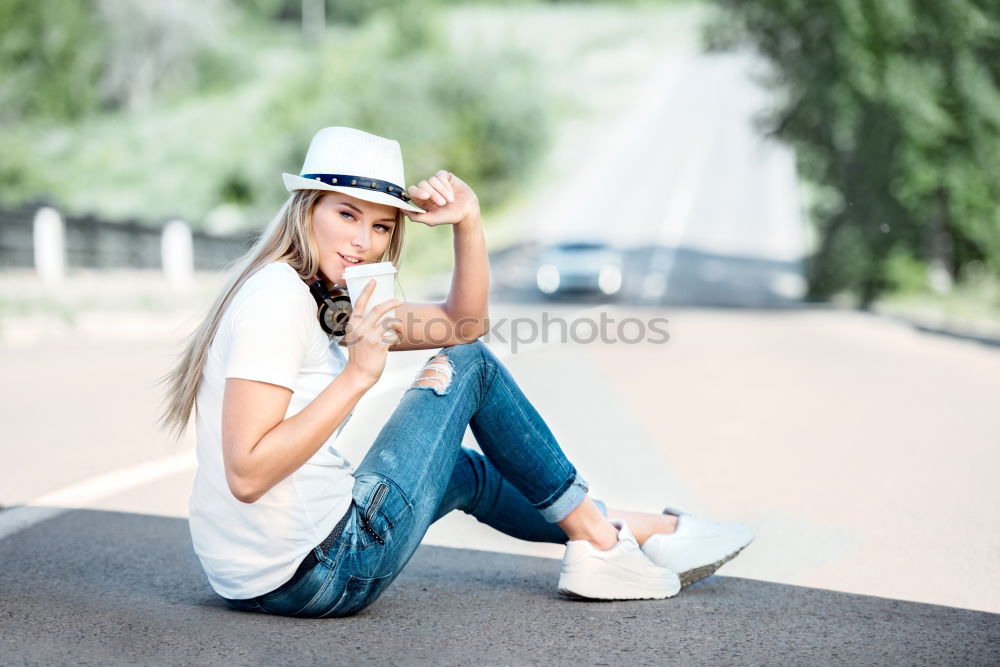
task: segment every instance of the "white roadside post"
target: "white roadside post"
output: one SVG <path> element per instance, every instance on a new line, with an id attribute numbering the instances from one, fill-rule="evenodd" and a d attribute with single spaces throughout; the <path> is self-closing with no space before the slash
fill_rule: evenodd
<path id="1" fill-rule="evenodd" d="M 326 4 L 325 0 L 302 0 L 301 8 L 302 22 L 302 30 L 305 37 L 308 42 L 315 44 L 321 41 L 325 32 L 326 16 L 325 17 Z"/>
<path id="2" fill-rule="evenodd" d="M 65 230 L 63 218 L 56 209 L 49 207 L 43 207 L 36 212 L 33 225 L 33 236 L 34 266 L 39 277 L 45 284 L 59 284 L 65 276 Z"/>
<path id="3" fill-rule="evenodd" d="M 182 288 L 193 283 L 194 266 L 192 232 L 190 228 L 183 220 L 174 220 L 167 223 L 163 229 L 161 241 L 161 258 L 163 270 L 168 283 L 175 288 Z"/>

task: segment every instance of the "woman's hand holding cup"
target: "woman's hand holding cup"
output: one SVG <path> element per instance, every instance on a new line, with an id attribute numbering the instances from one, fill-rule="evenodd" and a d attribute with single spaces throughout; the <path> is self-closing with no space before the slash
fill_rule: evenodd
<path id="1" fill-rule="evenodd" d="M 391 311 L 405 302 L 401 299 L 391 299 L 376 305 L 369 309 L 368 304 L 377 282 L 373 279 L 368 282 L 355 302 L 352 314 L 347 324 L 343 344 L 349 348 L 349 360 L 346 366 L 371 385 L 375 384 L 384 370 L 389 347 L 399 341 L 402 334 L 402 322 L 396 318 L 386 317 Z"/>

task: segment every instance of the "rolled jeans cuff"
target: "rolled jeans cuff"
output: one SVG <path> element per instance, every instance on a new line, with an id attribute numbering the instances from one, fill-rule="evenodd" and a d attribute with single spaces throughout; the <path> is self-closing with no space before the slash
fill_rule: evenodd
<path id="1" fill-rule="evenodd" d="M 562 520 L 582 503 L 586 496 L 589 488 L 585 480 L 577 473 L 576 477 L 564 493 L 551 504 L 540 511 L 544 519 L 552 524 Z"/>

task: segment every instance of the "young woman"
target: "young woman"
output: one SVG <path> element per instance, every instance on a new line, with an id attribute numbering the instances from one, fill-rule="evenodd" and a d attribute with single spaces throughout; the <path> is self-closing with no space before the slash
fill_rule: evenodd
<path id="1" fill-rule="evenodd" d="M 272 224 L 239 264 L 170 376 L 164 423 L 181 432 L 196 406 L 198 470 L 190 501 L 190 527 L 195 550 L 214 590 L 236 609 L 305 617 L 345 616 L 372 604 L 408 562 L 432 521 L 457 508 L 519 539 L 568 544 L 557 589 L 566 595 L 597 599 L 667 598 L 686 584 L 708 575 L 752 540 L 749 528 L 712 522 L 672 510 L 657 515 L 613 510 L 590 498 L 587 485 L 503 364 L 478 339 L 487 331 L 489 268 L 477 197 L 460 178 L 443 170 L 405 191 L 399 143 L 351 128 L 323 128 L 311 142 L 301 174 L 283 176 L 291 195 Z M 426 225 L 452 225 L 456 267 L 445 303 L 371 302 L 374 280 L 354 296 L 354 308 L 343 336 L 326 334 L 309 285 L 341 286 L 346 267 L 383 261 L 398 265 L 403 245 L 403 215 Z M 359 466 L 354 470 L 332 445 L 357 402 L 380 378 L 389 350 L 438 349 L 407 391 Z M 469 425 L 485 456 L 460 446 Z"/>

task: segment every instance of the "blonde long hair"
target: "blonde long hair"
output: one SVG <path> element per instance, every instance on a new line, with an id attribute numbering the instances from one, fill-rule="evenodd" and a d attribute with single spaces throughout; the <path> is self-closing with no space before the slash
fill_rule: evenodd
<path id="1" fill-rule="evenodd" d="M 312 213 L 326 190 L 296 190 L 287 200 L 271 223 L 249 251 L 232 265 L 230 277 L 203 320 L 187 339 L 176 366 L 159 380 L 166 386 L 163 410 L 159 419 L 161 426 L 179 438 L 185 430 L 193 410 L 208 351 L 225 310 L 243 283 L 258 270 L 274 261 L 286 261 L 304 280 L 319 276 L 319 258 L 312 225 Z M 403 212 L 396 208 L 396 220 L 388 245 L 380 260 L 391 262 L 399 269 L 404 237 Z"/>

